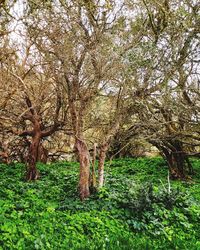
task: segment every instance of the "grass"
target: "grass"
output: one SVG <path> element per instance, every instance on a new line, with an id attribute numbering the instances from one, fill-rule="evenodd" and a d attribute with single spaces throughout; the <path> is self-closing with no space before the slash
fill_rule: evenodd
<path id="1" fill-rule="evenodd" d="M 167 175 L 168 171 L 165 162 L 160 158 L 143 158 L 135 159 L 128 158 L 115 160 L 106 164 L 106 178 L 105 186 L 96 194 L 92 194 L 90 198 L 83 202 L 78 199 L 77 189 L 78 175 L 78 163 L 60 162 L 46 165 L 38 164 L 41 176 L 40 180 L 33 182 L 24 182 L 23 178 L 24 164 L 0 164 L 0 249 L 71 249 L 125 249 L 129 250 L 134 249 L 164 249 L 168 250 L 173 249 L 200 249 L 200 160 L 192 159 L 196 174 L 190 182 L 171 181 L 171 192 L 168 191 Z"/>

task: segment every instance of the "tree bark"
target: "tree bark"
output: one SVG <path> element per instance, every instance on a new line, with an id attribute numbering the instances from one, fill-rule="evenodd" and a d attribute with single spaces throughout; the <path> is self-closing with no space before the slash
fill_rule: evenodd
<path id="1" fill-rule="evenodd" d="M 98 170 L 98 188 L 102 188 L 104 183 L 104 167 L 106 156 L 107 151 L 109 146 L 109 144 L 105 142 L 106 143 L 103 143 L 100 147 L 99 159 Z"/>
<path id="2" fill-rule="evenodd" d="M 185 158 L 183 154 L 182 153 L 174 152 L 170 152 L 166 158 L 169 168 L 170 174 L 170 178 L 173 179 L 184 179 L 186 178 L 185 169 Z"/>
<path id="3" fill-rule="evenodd" d="M 174 150 L 171 151 L 170 156 L 171 154 L 171 159 L 169 163 L 171 163 L 170 170 L 171 168 L 171 178 L 176 179 L 185 179 L 186 177 L 186 158 L 187 158 L 186 154 L 183 149 L 182 144 L 180 141 L 175 141 L 171 142 L 172 145 Z"/>
<path id="4" fill-rule="evenodd" d="M 9 156 L 8 152 L 0 152 L 0 162 L 7 164 L 9 163 Z"/>
<path id="5" fill-rule="evenodd" d="M 89 152 L 85 142 L 82 140 L 78 138 L 76 138 L 75 146 L 78 153 L 79 161 L 80 165 L 80 169 L 79 186 L 79 191 L 80 199 L 83 200 L 88 197 L 89 197 L 90 193 L 89 186 L 90 166 Z"/>
<path id="6" fill-rule="evenodd" d="M 38 153 L 37 160 L 38 162 L 47 163 L 48 155 L 48 150 L 44 148 L 44 146 L 42 144 L 41 142 L 38 148 Z"/>
<path id="7" fill-rule="evenodd" d="M 40 143 L 41 138 L 39 133 L 32 138 L 32 141 L 29 150 L 28 158 L 27 163 L 27 167 L 26 180 L 30 181 L 33 180 L 37 180 L 39 177 L 39 173 L 36 167 L 36 165 L 38 157 L 38 151 Z"/>
<path id="8" fill-rule="evenodd" d="M 78 85 L 76 81 L 74 81 L 74 87 L 73 92 L 70 87 L 69 85 L 69 107 L 70 109 L 71 119 L 75 141 L 75 148 L 77 152 L 79 160 L 80 166 L 79 187 L 79 195 L 81 200 L 83 200 L 88 197 L 89 197 L 90 193 L 89 187 L 90 185 L 90 157 L 88 148 L 84 139 L 83 132 L 83 119 L 84 107 L 83 103 L 80 107 L 77 107 L 75 102 Z"/>
<path id="9" fill-rule="evenodd" d="M 98 144 L 94 143 L 93 150 L 93 155 L 92 164 L 92 168 L 91 183 L 91 189 L 94 191 L 96 191 L 97 182 L 96 178 L 95 167 L 96 159 L 97 149 L 97 145 Z"/>
<path id="10" fill-rule="evenodd" d="M 192 166 L 189 161 L 187 154 L 185 153 L 181 142 L 177 140 L 175 141 L 168 141 L 165 143 L 162 142 L 162 145 L 157 144 L 153 143 L 153 145 L 154 145 L 159 149 L 166 160 L 168 164 L 170 174 L 170 178 L 173 179 L 185 179 L 187 178 L 186 169 L 186 163 L 188 167 L 189 166 L 191 172 Z"/>

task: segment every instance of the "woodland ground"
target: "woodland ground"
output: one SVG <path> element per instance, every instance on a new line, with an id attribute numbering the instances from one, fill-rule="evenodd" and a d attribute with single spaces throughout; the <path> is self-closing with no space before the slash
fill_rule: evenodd
<path id="1" fill-rule="evenodd" d="M 105 187 L 98 193 L 94 194 L 88 199 L 83 202 L 79 200 L 77 192 L 78 168 L 78 163 L 61 162 L 44 165 L 38 163 L 41 179 L 35 182 L 27 182 L 23 181 L 24 164 L 0 164 L 0 249 L 25 249 L 29 250 L 36 249 L 71 249 L 113 249 L 118 250 L 125 249 L 129 250 L 134 249 L 182 249 L 200 250 L 200 160 L 191 159 L 195 170 L 195 175 L 191 181 L 170 181 L 170 187 L 167 179 L 168 173 L 166 163 L 160 158 L 141 158 L 135 159 L 127 158 L 115 160 L 112 163 L 108 162 L 106 166 L 106 180 Z"/>

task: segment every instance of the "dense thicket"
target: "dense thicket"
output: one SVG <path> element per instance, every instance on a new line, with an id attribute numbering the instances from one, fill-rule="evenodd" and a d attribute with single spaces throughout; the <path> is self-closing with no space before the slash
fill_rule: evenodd
<path id="1" fill-rule="evenodd" d="M 26 180 L 35 180 L 40 177 L 36 165 L 38 161 L 48 161 L 48 154 L 53 157 L 61 155 L 65 157 L 68 152 L 76 155 L 80 164 L 79 195 L 82 200 L 90 196 L 90 189 L 102 188 L 104 181 L 104 164 L 107 153 L 112 157 L 128 151 L 136 145 L 146 148 L 147 143 L 153 145 L 167 161 L 171 179 L 187 179 L 194 171 L 187 155 L 198 155 L 200 135 L 199 116 L 200 99 L 199 90 L 199 57 L 200 7 L 198 1 L 154 0 L 117 1 L 79 0 L 25 1 L 5 1 L 0 4 L 0 111 L 0 156 L 5 163 L 15 160 L 26 162 Z M 98 157 L 98 181 L 96 181 L 94 161 Z"/>

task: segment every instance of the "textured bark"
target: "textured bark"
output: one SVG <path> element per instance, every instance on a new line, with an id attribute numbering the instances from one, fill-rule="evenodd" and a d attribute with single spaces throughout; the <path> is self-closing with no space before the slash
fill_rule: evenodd
<path id="1" fill-rule="evenodd" d="M 192 166 L 189 161 L 187 154 L 185 153 L 183 149 L 182 144 L 180 141 L 176 140 L 177 141 L 168 141 L 165 143 L 162 142 L 162 145 L 157 144 L 153 143 L 160 151 L 166 160 L 168 164 L 170 174 L 170 178 L 173 179 L 185 179 L 187 178 L 187 174 L 186 173 L 188 168 L 190 173 L 191 171 L 192 173 Z"/>
<path id="2" fill-rule="evenodd" d="M 89 197 L 90 193 L 89 187 L 90 185 L 90 162 L 89 151 L 85 142 L 83 134 L 83 116 L 85 104 L 84 106 L 82 102 L 82 106 L 78 107 L 76 105 L 75 99 L 76 101 L 76 95 L 78 87 L 77 81 L 73 81 L 73 86 L 74 88 L 72 92 L 69 85 L 69 98 L 70 96 L 69 104 L 71 119 L 75 141 L 75 147 L 78 157 L 80 165 L 79 187 L 79 195 L 81 200 L 83 200 L 88 197 Z"/>
<path id="3" fill-rule="evenodd" d="M 25 98 L 26 104 L 29 110 L 29 113 L 24 114 L 24 120 L 28 120 L 32 123 L 33 129 L 31 130 L 25 130 L 20 133 L 18 133 L 19 136 L 24 137 L 25 137 L 27 141 L 29 146 L 28 154 L 26 162 L 27 168 L 26 178 L 28 181 L 33 180 L 35 180 L 39 178 L 39 173 L 36 167 L 36 165 L 37 161 L 41 161 L 45 163 L 47 162 L 48 151 L 43 147 L 41 143 L 41 139 L 51 135 L 58 129 L 59 125 L 58 118 L 61 106 L 61 98 L 59 94 L 60 93 L 56 93 L 58 94 L 57 98 L 57 102 L 54 119 L 54 124 L 51 126 L 47 128 L 46 129 L 42 123 L 42 119 L 41 114 L 39 114 L 37 110 L 33 107 L 31 100 L 28 95 Z M 30 144 L 26 137 L 29 136 L 32 138 Z"/>
<path id="4" fill-rule="evenodd" d="M 109 145 L 108 143 L 103 143 L 100 147 L 99 159 L 98 170 L 98 187 L 101 188 L 103 187 L 104 181 L 104 167 L 105 163 L 106 155 Z"/>
<path id="5" fill-rule="evenodd" d="M 186 178 L 185 169 L 185 159 L 184 154 L 175 152 L 169 152 L 166 158 L 169 168 L 170 174 L 170 178 L 173 179 L 184 179 Z"/>
<path id="6" fill-rule="evenodd" d="M 27 169 L 26 180 L 30 181 L 31 180 L 37 180 L 39 177 L 39 173 L 36 167 L 36 165 L 38 157 L 38 151 L 40 143 L 41 137 L 40 133 L 37 133 L 32 139 L 31 145 L 30 145 L 28 157 L 27 164 Z"/>
<path id="7" fill-rule="evenodd" d="M 7 164 L 9 163 L 9 156 L 8 152 L 0 152 L 0 162 Z"/>
<path id="8" fill-rule="evenodd" d="M 38 162 L 47 163 L 48 155 L 48 150 L 44 148 L 44 146 L 40 143 L 38 150 L 38 154 L 37 159 Z"/>
<path id="9" fill-rule="evenodd" d="M 96 147 L 97 149 L 97 145 L 98 144 L 94 143 L 93 152 L 92 167 L 91 183 L 91 189 L 95 191 L 96 189 L 97 183 L 95 169 L 96 157 L 97 151 Z"/>
<path id="10" fill-rule="evenodd" d="M 90 193 L 89 186 L 90 166 L 89 152 L 85 143 L 85 142 L 77 138 L 76 141 L 75 146 L 77 150 L 79 158 L 80 165 L 80 169 L 79 186 L 79 191 L 80 199 L 83 200 L 88 197 L 89 197 Z"/>

